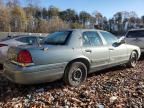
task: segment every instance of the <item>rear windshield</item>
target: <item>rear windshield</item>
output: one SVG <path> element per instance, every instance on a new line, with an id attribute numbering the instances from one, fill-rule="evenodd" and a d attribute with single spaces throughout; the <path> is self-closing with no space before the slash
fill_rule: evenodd
<path id="1" fill-rule="evenodd" d="M 140 37 L 144 37 L 144 30 L 139 30 L 135 31 L 129 31 L 126 36 L 128 38 L 133 38 Z"/>
<path id="2" fill-rule="evenodd" d="M 44 44 L 48 44 L 57 45 L 57 44 L 60 45 L 64 45 L 67 41 L 71 33 L 71 31 L 61 31 L 59 32 L 55 32 L 47 36 L 43 41 Z"/>
<path id="3" fill-rule="evenodd" d="M 0 40 L 1 41 L 6 41 L 10 39 L 12 39 L 12 37 L 10 36 L 7 37 Z"/>

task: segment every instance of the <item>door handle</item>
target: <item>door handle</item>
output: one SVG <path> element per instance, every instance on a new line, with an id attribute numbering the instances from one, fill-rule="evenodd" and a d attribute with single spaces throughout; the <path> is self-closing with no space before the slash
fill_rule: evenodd
<path id="1" fill-rule="evenodd" d="M 135 41 L 142 41 L 138 38 L 136 38 Z"/>
<path id="2" fill-rule="evenodd" d="M 114 50 L 114 48 L 109 48 L 109 50 Z"/>
<path id="3" fill-rule="evenodd" d="M 85 52 L 87 52 L 91 53 L 93 51 L 89 49 L 86 49 Z"/>

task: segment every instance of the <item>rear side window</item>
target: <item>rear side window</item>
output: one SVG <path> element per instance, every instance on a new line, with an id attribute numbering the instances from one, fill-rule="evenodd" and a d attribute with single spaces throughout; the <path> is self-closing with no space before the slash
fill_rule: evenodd
<path id="1" fill-rule="evenodd" d="M 83 46 L 101 46 L 102 45 L 102 41 L 98 34 L 96 33 L 98 32 L 90 31 L 86 31 L 88 32 L 84 32 L 83 35 Z"/>
<path id="2" fill-rule="evenodd" d="M 22 42 L 28 44 L 36 44 L 37 42 L 37 41 L 36 37 L 22 37 L 15 40 L 18 40 L 16 41 Z"/>
<path id="3" fill-rule="evenodd" d="M 144 37 L 144 30 L 139 30 L 135 31 L 129 31 L 126 36 L 128 38 L 133 38 L 140 37 Z"/>
<path id="4" fill-rule="evenodd" d="M 108 32 L 100 32 L 106 41 L 108 45 L 111 45 L 115 42 L 117 42 L 118 38 L 112 34 Z"/>

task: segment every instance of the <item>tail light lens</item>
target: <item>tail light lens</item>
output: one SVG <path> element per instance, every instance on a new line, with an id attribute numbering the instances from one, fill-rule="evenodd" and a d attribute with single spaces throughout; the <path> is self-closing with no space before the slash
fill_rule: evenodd
<path id="1" fill-rule="evenodd" d="M 32 58 L 30 52 L 26 50 L 23 50 L 19 52 L 17 58 L 17 62 L 20 63 L 27 64 L 32 63 Z"/>
<path id="2" fill-rule="evenodd" d="M 0 44 L 0 47 L 9 46 L 5 44 L 4 44 Z"/>

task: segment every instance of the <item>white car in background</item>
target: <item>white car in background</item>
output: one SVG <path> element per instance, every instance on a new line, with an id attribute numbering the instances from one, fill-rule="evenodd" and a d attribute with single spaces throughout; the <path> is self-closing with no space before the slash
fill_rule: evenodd
<path id="1" fill-rule="evenodd" d="M 22 36 L 9 37 L 5 38 L 0 41 L 0 64 L 2 65 L 5 60 L 6 60 L 7 56 L 7 52 L 9 47 L 14 46 L 25 45 L 29 45 L 27 44 L 32 45 L 39 44 L 40 42 L 44 37 L 42 36 L 34 36 L 24 35 L 20 35 Z"/>
<path id="2" fill-rule="evenodd" d="M 139 46 L 141 50 L 141 52 L 144 52 L 144 28 L 140 29 L 136 29 L 130 30 L 126 33 L 125 37 L 126 43 L 134 45 Z"/>

